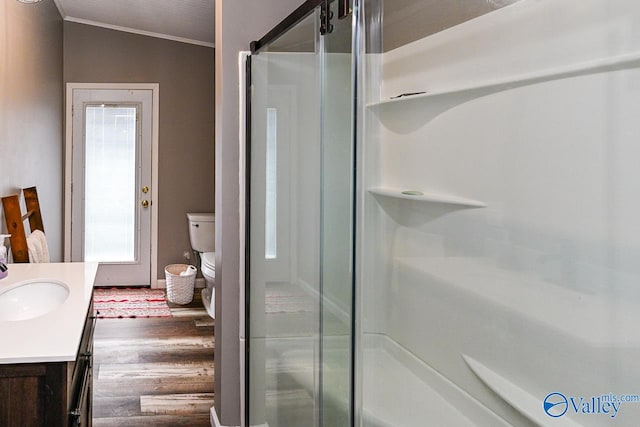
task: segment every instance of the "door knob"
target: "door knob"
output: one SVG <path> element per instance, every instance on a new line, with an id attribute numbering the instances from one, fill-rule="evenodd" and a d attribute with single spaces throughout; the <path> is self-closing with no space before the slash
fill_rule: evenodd
<path id="1" fill-rule="evenodd" d="M 141 190 L 144 194 L 148 193 L 149 189 L 149 187 L 147 186 L 143 186 Z"/>
<path id="2" fill-rule="evenodd" d="M 143 200 L 142 200 L 141 204 L 143 208 L 148 208 L 149 204 L 149 201 L 145 199 Z"/>

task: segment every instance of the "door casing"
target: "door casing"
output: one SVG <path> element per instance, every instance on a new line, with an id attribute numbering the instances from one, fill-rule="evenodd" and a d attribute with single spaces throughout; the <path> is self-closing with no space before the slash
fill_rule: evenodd
<path id="1" fill-rule="evenodd" d="M 65 103 L 65 168 L 64 191 L 64 262 L 71 262 L 72 237 L 71 233 L 72 211 L 72 174 L 73 120 L 73 93 L 74 89 L 117 90 L 152 90 L 152 125 L 151 184 L 151 235 L 151 257 L 150 261 L 151 287 L 158 288 L 157 259 L 158 237 L 158 153 L 159 131 L 159 83 L 67 83 Z"/>

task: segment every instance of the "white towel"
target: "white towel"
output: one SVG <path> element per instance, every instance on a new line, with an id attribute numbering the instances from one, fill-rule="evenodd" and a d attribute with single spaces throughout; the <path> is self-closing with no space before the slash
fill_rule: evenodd
<path id="1" fill-rule="evenodd" d="M 27 238 L 27 243 L 29 255 L 29 259 L 31 263 L 46 263 L 50 262 L 49 252 L 45 234 L 39 230 L 34 230 Z"/>

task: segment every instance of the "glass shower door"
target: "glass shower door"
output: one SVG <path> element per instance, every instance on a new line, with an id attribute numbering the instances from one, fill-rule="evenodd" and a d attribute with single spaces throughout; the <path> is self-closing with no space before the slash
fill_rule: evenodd
<path id="1" fill-rule="evenodd" d="M 338 19 L 337 2 L 332 3 L 331 27 L 321 28 L 329 2 L 319 1 L 313 8 L 308 1 L 277 27 L 289 29 L 256 45 L 250 59 L 250 104 L 248 157 L 249 201 L 247 240 L 248 247 L 246 296 L 247 304 L 247 425 L 300 427 L 323 426 L 348 426 L 351 422 L 351 388 L 352 224 L 352 170 L 353 164 L 351 128 L 351 19 Z"/>

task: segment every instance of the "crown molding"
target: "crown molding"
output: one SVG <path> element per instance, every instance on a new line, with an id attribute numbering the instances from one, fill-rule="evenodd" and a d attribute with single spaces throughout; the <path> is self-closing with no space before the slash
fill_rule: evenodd
<path id="1" fill-rule="evenodd" d="M 152 32 L 114 25 L 95 21 L 72 17 L 63 15 L 63 19 L 66 21 L 114 30 L 163 39 L 206 47 L 215 48 L 215 44 L 213 43 L 197 40 L 168 35 L 166 34 Z M 59 5 L 59 0 L 54 0 L 60 12 L 62 13 L 61 7 Z"/>

